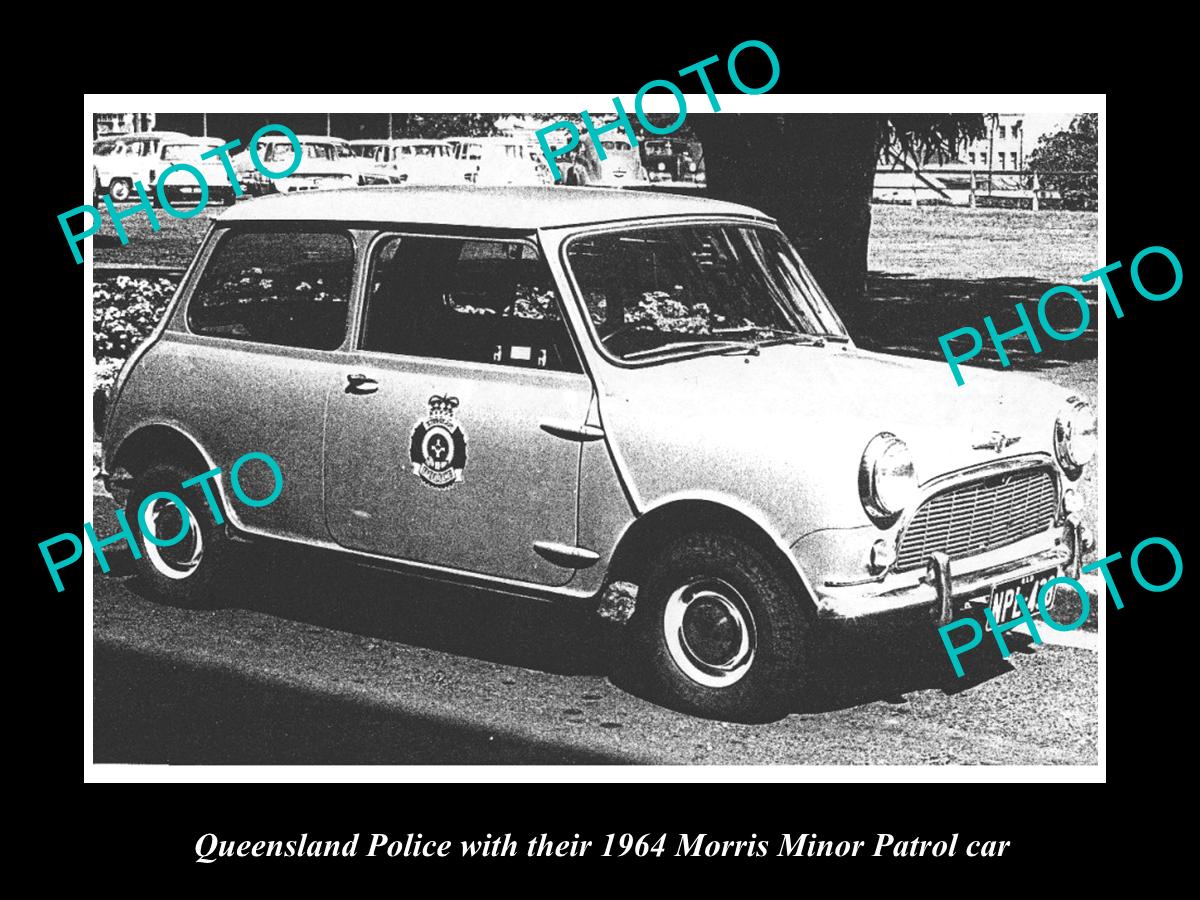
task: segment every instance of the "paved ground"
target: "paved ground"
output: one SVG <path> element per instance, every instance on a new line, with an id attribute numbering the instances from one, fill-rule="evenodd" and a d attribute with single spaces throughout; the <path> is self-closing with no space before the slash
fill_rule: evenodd
<path id="1" fill-rule="evenodd" d="M 138 595 L 123 560 L 116 559 L 112 577 L 95 572 L 95 762 L 222 763 L 538 763 L 1094 764 L 1097 752 L 1095 631 L 1079 631 L 1085 647 L 1035 646 L 1015 635 L 1008 662 L 990 649 L 966 655 L 967 678 L 955 679 L 933 629 L 838 636 L 821 657 L 825 689 L 780 721 L 760 726 L 706 721 L 668 710 L 626 692 L 604 674 L 621 631 L 575 611 L 320 562 L 296 553 L 266 554 L 258 576 L 218 609 L 195 611 L 156 604 Z M 111 500 L 96 497 L 98 532 L 108 534 Z"/>

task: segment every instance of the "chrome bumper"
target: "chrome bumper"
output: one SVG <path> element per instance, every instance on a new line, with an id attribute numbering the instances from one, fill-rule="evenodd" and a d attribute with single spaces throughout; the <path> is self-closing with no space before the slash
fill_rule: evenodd
<path id="1" fill-rule="evenodd" d="M 943 625 L 958 617 L 971 600 L 986 600 L 996 583 L 1015 580 L 1053 568 L 1061 575 L 1078 579 L 1083 555 L 1095 549 L 1091 535 L 1073 513 L 1060 527 L 1037 537 L 955 564 L 942 552 L 931 553 L 924 570 L 889 577 L 867 584 L 822 587 L 817 590 L 817 611 L 823 619 L 853 620 L 907 610 L 927 610 L 931 620 Z M 1046 546 L 1046 535 L 1053 536 L 1053 546 Z M 961 574 L 955 574 L 955 567 L 961 567 Z M 1035 542 L 1043 546 L 1035 550 Z"/>

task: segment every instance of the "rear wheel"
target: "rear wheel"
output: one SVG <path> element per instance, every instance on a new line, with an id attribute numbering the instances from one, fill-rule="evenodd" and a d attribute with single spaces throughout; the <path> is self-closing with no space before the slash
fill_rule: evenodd
<path id="1" fill-rule="evenodd" d="M 128 200 L 132 192 L 132 183 L 127 179 L 114 179 L 109 186 L 109 195 L 114 202 L 124 202 Z"/>
<path id="2" fill-rule="evenodd" d="M 785 577 L 757 549 L 734 537 L 698 531 L 673 541 L 658 555 L 639 594 L 632 622 L 633 662 L 650 693 L 664 704 L 706 717 L 755 721 L 785 716 L 791 702 L 804 689 L 809 667 L 811 623 Z"/>
<path id="3" fill-rule="evenodd" d="M 177 463 L 154 464 L 135 477 L 125 507 L 127 520 L 140 538 L 141 558 L 135 561 L 136 572 L 143 587 L 156 598 L 175 605 L 194 607 L 210 606 L 221 602 L 223 593 L 234 585 L 240 548 L 229 540 L 222 525 L 218 525 L 200 487 L 182 488 L 181 483 L 197 475 Z M 169 497 L 156 497 L 146 505 L 143 523 L 136 518 L 144 500 L 159 492 L 171 493 L 182 501 L 182 508 Z"/>

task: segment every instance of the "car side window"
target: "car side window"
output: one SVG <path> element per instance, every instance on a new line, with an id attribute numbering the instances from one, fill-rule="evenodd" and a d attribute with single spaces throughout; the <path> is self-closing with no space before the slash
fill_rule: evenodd
<path id="1" fill-rule="evenodd" d="M 577 372 L 583 371 L 559 307 L 551 275 L 534 247 L 523 241 L 396 236 L 381 240 L 372 257 L 362 349 L 407 355 L 529 368 Z"/>
<path id="2" fill-rule="evenodd" d="M 350 236 L 342 231 L 235 231 L 222 237 L 190 302 L 187 320 L 193 333 L 320 350 L 336 349 L 344 339 L 354 264 L 354 250 Z"/>

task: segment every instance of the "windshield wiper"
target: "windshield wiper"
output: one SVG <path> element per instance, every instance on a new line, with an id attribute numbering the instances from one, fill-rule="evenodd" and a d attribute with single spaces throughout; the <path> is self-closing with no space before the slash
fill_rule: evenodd
<path id="1" fill-rule="evenodd" d="M 793 342 L 807 346 L 824 346 L 825 342 L 824 337 L 771 326 L 746 325 L 737 327 L 713 329 L 713 334 L 728 334 L 758 332 L 765 332 L 773 336 L 769 339 L 760 339 L 753 342 L 758 346 L 762 346 L 769 342 Z"/>
<path id="2" fill-rule="evenodd" d="M 744 341 L 722 340 L 710 341 L 686 341 L 676 342 L 625 354 L 623 358 L 627 360 L 645 358 L 659 354 L 683 351 L 694 349 L 709 350 L 741 350 L 753 355 L 757 355 L 758 345 L 752 341 Z"/>

